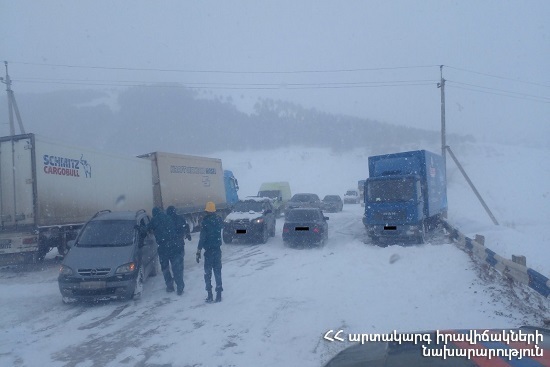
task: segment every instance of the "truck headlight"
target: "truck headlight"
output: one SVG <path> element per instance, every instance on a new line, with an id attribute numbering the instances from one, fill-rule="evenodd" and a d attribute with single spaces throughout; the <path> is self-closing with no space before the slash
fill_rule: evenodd
<path id="1" fill-rule="evenodd" d="M 65 265 L 61 265 L 59 271 L 59 273 L 60 275 L 69 276 L 73 274 L 73 270 L 69 267 Z"/>
<path id="2" fill-rule="evenodd" d="M 119 266 L 116 270 L 116 274 L 124 274 L 133 272 L 136 268 L 136 264 L 133 262 L 126 264 Z"/>
<path id="3" fill-rule="evenodd" d="M 255 219 L 253 222 L 257 224 L 263 223 L 264 221 L 264 219 L 262 218 L 257 218 L 259 219 Z"/>

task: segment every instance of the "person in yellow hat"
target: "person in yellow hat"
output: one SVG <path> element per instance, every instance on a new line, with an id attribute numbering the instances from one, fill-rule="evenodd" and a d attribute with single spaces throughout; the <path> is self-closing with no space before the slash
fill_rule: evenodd
<path id="1" fill-rule="evenodd" d="M 221 271 L 222 267 L 221 260 L 221 246 L 222 242 L 221 235 L 223 224 L 221 217 L 216 214 L 216 208 L 214 202 L 208 202 L 205 208 L 206 214 L 202 220 L 200 235 L 196 257 L 197 264 L 201 257 L 201 250 L 204 249 L 204 277 L 207 294 L 206 302 L 210 303 L 214 301 L 213 297 L 211 280 L 213 271 L 216 285 L 215 289 L 216 293 L 215 302 L 221 302 L 221 294 L 223 290 L 222 285 L 222 280 Z"/>

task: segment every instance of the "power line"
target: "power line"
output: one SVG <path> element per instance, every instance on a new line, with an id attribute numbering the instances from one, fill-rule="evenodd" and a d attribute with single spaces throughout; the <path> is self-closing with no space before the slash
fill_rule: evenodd
<path id="1" fill-rule="evenodd" d="M 536 99 L 540 97 L 524 97 L 507 94 L 501 93 L 492 92 L 484 90 L 458 86 L 452 86 L 451 84 L 451 88 L 461 89 L 464 90 L 471 91 L 488 94 L 495 95 L 503 96 L 512 98 L 526 100 L 534 102 L 546 103 L 550 103 L 550 100 L 538 99 Z"/>
<path id="2" fill-rule="evenodd" d="M 461 71 L 467 72 L 475 74 L 480 75 L 506 80 L 527 84 L 545 87 L 550 87 L 550 85 L 535 82 L 518 79 L 490 74 L 461 68 L 445 65 L 445 67 L 456 70 Z"/>
<path id="3" fill-rule="evenodd" d="M 473 84 L 457 82 L 456 81 L 446 80 L 448 82 L 460 85 L 474 87 L 479 88 L 496 91 L 502 92 L 504 93 L 515 94 L 519 96 L 530 97 L 550 101 L 550 97 L 547 97 L 522 93 L 506 90 L 504 90 L 496 88 L 487 87 Z"/>
<path id="4" fill-rule="evenodd" d="M 124 84 L 118 83 L 95 81 L 46 80 L 37 80 L 31 81 L 23 79 L 17 79 L 18 82 L 40 84 L 75 85 L 100 86 L 125 87 L 181 88 L 200 89 L 202 88 L 236 90 L 268 90 L 285 89 L 289 90 L 308 89 L 334 89 L 357 88 L 397 87 L 404 86 L 412 86 L 435 85 L 435 81 L 426 80 L 369 82 L 329 83 L 192 83 L 162 84 L 162 82 L 156 82 L 156 84 L 149 84 L 145 82 L 135 82 L 123 81 Z"/>
<path id="5" fill-rule="evenodd" d="M 112 70 L 139 71 L 172 72 L 191 73 L 233 74 L 296 74 L 319 73 L 339 73 L 348 72 L 371 71 L 406 69 L 412 69 L 437 67 L 440 65 L 427 65 L 405 66 L 366 68 L 334 69 L 314 70 L 299 70 L 283 71 L 271 70 L 259 71 L 231 70 L 213 69 L 209 70 L 193 69 L 173 69 L 151 68 L 114 67 L 83 65 L 55 64 L 37 63 L 10 61 L 11 64 L 16 64 L 38 66 L 57 67 L 91 69 Z"/>

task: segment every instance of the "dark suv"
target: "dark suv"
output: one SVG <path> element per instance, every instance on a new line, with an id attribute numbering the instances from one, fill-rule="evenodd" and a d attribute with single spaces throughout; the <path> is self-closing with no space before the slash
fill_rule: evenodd
<path id="1" fill-rule="evenodd" d="M 263 243 L 267 242 L 269 236 L 275 236 L 275 230 L 276 222 L 275 213 L 272 202 L 269 198 L 261 197 L 248 197 L 235 203 L 230 214 L 225 218 L 223 232 L 223 239 L 225 243 L 230 243 L 235 239 L 240 239 Z"/>
<path id="2" fill-rule="evenodd" d="M 96 213 L 83 227 L 75 240 L 69 241 L 70 248 L 61 265 L 58 280 L 59 287 L 64 303 L 80 300 L 97 300 L 113 298 L 122 298 L 129 299 L 141 296 L 144 282 L 148 276 L 156 275 L 158 271 L 157 245 L 153 234 L 148 233 L 145 229 L 150 220 L 145 210 L 116 212 L 106 210 Z"/>

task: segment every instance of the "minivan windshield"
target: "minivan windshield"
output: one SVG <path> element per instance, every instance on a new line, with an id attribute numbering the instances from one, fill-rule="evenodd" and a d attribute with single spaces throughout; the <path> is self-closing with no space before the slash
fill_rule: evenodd
<path id="1" fill-rule="evenodd" d="M 262 212 L 263 210 L 263 204 L 262 202 L 254 201 L 242 201 L 244 202 L 239 202 L 235 203 L 233 210 L 235 212 L 247 212 L 251 211 L 256 212 Z"/>
<path id="2" fill-rule="evenodd" d="M 134 241 L 134 228 L 135 222 L 131 220 L 96 220 L 90 222 L 83 228 L 76 245 L 80 247 L 109 246 L 130 246 Z"/>

